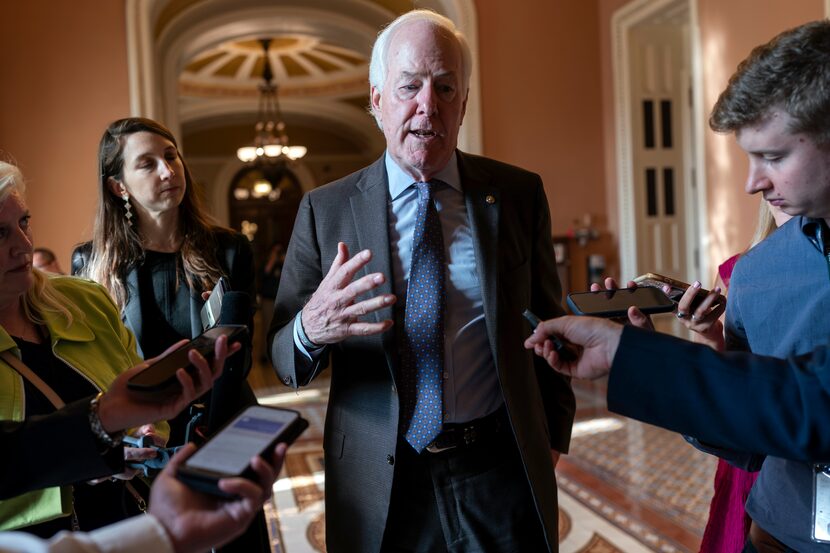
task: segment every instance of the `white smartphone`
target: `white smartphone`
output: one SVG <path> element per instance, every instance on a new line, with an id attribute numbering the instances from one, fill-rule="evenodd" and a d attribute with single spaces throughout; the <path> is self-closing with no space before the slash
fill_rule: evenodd
<path id="1" fill-rule="evenodd" d="M 221 312 L 222 301 L 224 294 L 230 289 L 224 277 L 220 277 L 207 300 L 200 311 L 200 316 L 203 332 L 215 326 L 219 319 Z"/>
<path id="2" fill-rule="evenodd" d="M 200 491 L 223 497 L 230 497 L 218 488 L 218 480 L 222 478 L 237 477 L 245 477 L 254 480 L 255 475 L 248 462 L 255 454 L 266 458 L 275 445 L 281 442 L 290 444 L 308 427 L 308 423 L 297 411 L 256 405 L 246 408 L 221 429 L 209 440 L 178 470 L 177 477 L 191 487 Z"/>

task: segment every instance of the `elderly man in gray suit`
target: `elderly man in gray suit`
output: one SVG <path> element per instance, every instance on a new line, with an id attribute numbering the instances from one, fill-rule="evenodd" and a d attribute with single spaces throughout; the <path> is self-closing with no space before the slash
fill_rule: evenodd
<path id="1" fill-rule="evenodd" d="M 528 307 L 544 318 L 561 315 L 561 290 L 555 267 L 547 199 L 539 176 L 509 165 L 457 151 L 457 137 L 465 110 L 472 61 L 467 43 L 450 20 L 430 11 L 416 10 L 399 17 L 381 33 L 373 49 L 370 70 L 371 109 L 386 139 L 386 154 L 365 169 L 310 192 L 303 198 L 287 254 L 269 336 L 273 364 L 283 383 L 296 388 L 307 384 L 332 362 L 331 389 L 325 428 L 326 518 L 328 552 L 538 552 L 558 550 L 555 466 L 559 453 L 568 451 L 575 401 L 568 382 L 522 348 L 528 329 L 520 313 Z"/>

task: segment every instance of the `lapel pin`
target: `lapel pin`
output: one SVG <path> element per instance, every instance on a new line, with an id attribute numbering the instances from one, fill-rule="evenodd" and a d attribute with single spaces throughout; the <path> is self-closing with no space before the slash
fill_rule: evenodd
<path id="1" fill-rule="evenodd" d="M 485 198 L 486 203 L 491 205 L 495 203 L 496 201 L 496 199 L 494 195 L 488 194 Z"/>

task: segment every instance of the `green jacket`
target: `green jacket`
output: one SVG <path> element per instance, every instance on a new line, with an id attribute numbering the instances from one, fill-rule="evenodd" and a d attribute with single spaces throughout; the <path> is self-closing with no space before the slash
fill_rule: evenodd
<path id="1" fill-rule="evenodd" d="M 106 390 L 119 373 L 141 362 L 133 335 L 122 323 L 119 311 L 104 288 L 97 283 L 72 277 L 56 276 L 49 280 L 60 292 L 84 314 L 68 324 L 63 316 L 52 313 L 41 313 L 50 337 L 53 354 L 92 383 L 96 389 Z M 71 487 L 64 486 L 30 492 L 9 500 L 0 501 L 0 530 L 19 528 L 67 515 L 71 512 Z M 23 420 L 25 413 L 24 380 L 16 371 L 0 358 L 0 419 L 18 421 Z M 20 353 L 14 341 L 4 329 L 0 326 L 0 352 L 10 350 L 19 357 Z M 166 423 L 162 424 L 160 431 L 167 432 Z M 7 454 L 27 454 L 24 452 L 7 452 Z"/>

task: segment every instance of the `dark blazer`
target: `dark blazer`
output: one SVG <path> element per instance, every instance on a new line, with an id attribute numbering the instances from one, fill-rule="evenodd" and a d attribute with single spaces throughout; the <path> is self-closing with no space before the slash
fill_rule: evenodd
<path id="1" fill-rule="evenodd" d="M 241 352 L 228 359 L 222 376 L 214 383 L 213 390 L 198 400 L 208 406 L 208 431 L 212 433 L 244 406 L 257 404 L 256 398 L 246 379 L 252 365 L 251 346 L 250 338 L 253 334 L 253 308 L 248 321 L 248 339 Z M 219 265 L 228 280 L 231 290 L 246 292 L 254 303 L 255 293 L 253 255 L 250 243 L 244 235 L 230 230 L 216 229 L 214 233 L 217 250 L 216 254 Z M 126 281 L 128 300 L 122 311 L 122 318 L 125 324 L 135 335 L 138 352 L 143 357 L 142 343 L 144 324 L 141 307 L 141 289 L 139 285 L 137 268 L 133 268 L 127 272 Z M 190 290 L 190 307 L 191 339 L 202 333 L 200 311 L 205 302 L 201 296 L 202 288 L 198 286 Z M 92 242 L 87 242 L 76 247 L 72 255 L 72 275 L 78 274 L 88 262 L 92 249 Z M 171 439 L 184 440 L 184 426 L 190 417 L 185 411 L 176 418 Z"/>
<path id="2" fill-rule="evenodd" d="M 810 354 L 785 360 L 738 352 L 718 353 L 710 348 L 665 335 L 626 326 L 610 372 L 608 392 L 608 405 L 610 410 L 648 423 L 693 436 L 707 443 L 737 450 L 808 462 L 830 462 L 830 432 L 826 429 L 830 416 L 830 348 L 826 345 L 817 348 Z"/>
<path id="3" fill-rule="evenodd" d="M 365 248 L 374 254 L 364 273 L 381 272 L 388 277 L 377 293 L 393 293 L 387 206 L 390 200 L 383 156 L 371 166 L 304 195 L 288 249 L 269 337 L 274 366 L 281 380 L 292 388 L 308 384 L 331 361 L 332 377 L 324 440 L 326 476 L 326 521 L 327 543 L 330 552 L 378 551 L 384 534 L 393 478 L 399 411 L 395 374 L 398 363 L 394 328 L 381 335 L 351 338 L 330 347 L 314 364 L 294 348 L 293 320 L 316 289 L 336 256 L 338 240 L 344 242 L 352 255 Z M 558 544 L 556 485 L 549 448 L 567 452 L 575 400 L 568 381 L 534 358 L 521 345 L 530 330 L 520 314 L 527 307 L 543 318 L 561 315 L 561 290 L 555 266 L 547 199 L 539 176 L 509 165 L 458 152 L 458 160 L 468 216 L 473 233 L 488 336 L 505 403 L 549 542 Z M 392 306 L 369 316 L 371 320 L 395 319 Z"/>
<path id="4" fill-rule="evenodd" d="M 247 292 L 253 301 L 255 294 L 253 255 L 250 244 L 245 236 L 236 232 L 218 228 L 214 233 L 216 238 L 216 253 L 219 266 L 228 278 L 231 290 Z M 127 273 L 125 283 L 128 293 L 128 300 L 122 311 L 122 318 L 125 324 L 135 335 L 139 354 L 143 357 L 142 344 L 143 325 L 140 296 L 141 292 L 138 285 L 138 270 L 134 268 Z M 198 287 L 190 290 L 191 338 L 202 334 L 200 312 L 205 302 L 201 297 L 202 289 Z M 71 263 L 71 275 L 78 275 L 89 260 L 92 250 L 92 242 L 86 242 L 76 247 L 72 254 Z M 248 326 L 253 336 L 253 310 Z"/>
<path id="5" fill-rule="evenodd" d="M 9 421 L 0 421 L 0 450 L 4 452 L 0 457 L 0 499 L 8 499 L 30 491 L 108 476 L 124 469 L 123 447 L 114 448 L 101 456 L 95 437 L 90 428 L 88 416 L 91 397 L 68 404 L 50 415 L 31 417 L 19 422 Z M 60 462 L 55 463 L 54 451 L 62 451 Z"/>

